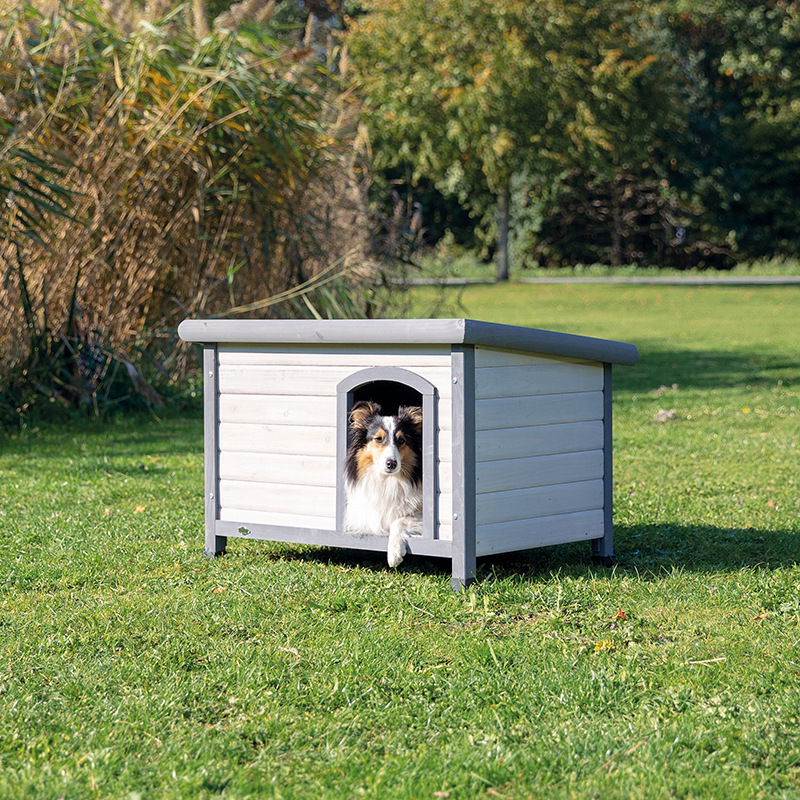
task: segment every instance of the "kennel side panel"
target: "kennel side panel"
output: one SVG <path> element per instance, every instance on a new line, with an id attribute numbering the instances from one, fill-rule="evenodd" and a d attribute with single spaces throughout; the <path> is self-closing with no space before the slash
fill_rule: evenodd
<path id="1" fill-rule="evenodd" d="M 452 537 L 451 401 L 452 385 L 449 351 L 427 347 L 403 349 L 371 346 L 367 348 L 318 346 L 219 345 L 219 436 L 221 476 L 219 506 L 221 519 L 234 520 L 249 515 L 266 524 L 290 524 L 291 511 L 287 511 L 285 498 L 288 489 L 299 519 L 313 516 L 313 527 L 324 530 L 336 530 L 336 493 L 319 495 L 317 488 L 337 486 L 336 451 L 337 430 L 336 387 L 341 380 L 360 370 L 389 363 L 414 372 L 436 386 L 439 395 L 437 435 L 439 439 L 438 479 L 439 537 Z M 257 508 L 242 507 L 242 496 L 259 496 Z"/>
<path id="2" fill-rule="evenodd" d="M 563 359 L 476 347 L 476 444 L 477 522 L 480 553 L 499 552 L 597 536 L 597 527 L 586 528 L 587 514 L 602 513 L 604 502 L 604 365 L 573 359 Z M 496 542 L 492 545 L 492 536 L 503 537 Z"/>

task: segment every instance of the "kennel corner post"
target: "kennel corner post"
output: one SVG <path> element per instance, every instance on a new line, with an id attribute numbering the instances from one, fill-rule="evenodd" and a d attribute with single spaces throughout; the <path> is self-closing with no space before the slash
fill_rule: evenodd
<path id="1" fill-rule="evenodd" d="M 205 344 L 203 351 L 204 389 L 204 433 L 205 495 L 205 543 L 204 556 L 211 558 L 224 555 L 227 545 L 227 537 L 217 535 L 216 530 L 219 514 L 218 480 L 219 476 L 219 412 L 218 347 L 213 344 Z"/>
<path id="2" fill-rule="evenodd" d="M 603 447 L 603 492 L 604 536 L 592 540 L 592 555 L 595 560 L 607 566 L 611 563 L 613 556 L 613 427 L 612 404 L 612 365 L 604 362 L 603 391 L 603 424 L 604 428 Z"/>
<path id="3" fill-rule="evenodd" d="M 474 375 L 475 351 L 473 346 L 453 347 L 452 355 L 453 471 L 453 519 L 451 588 L 456 591 L 462 591 L 476 580 L 476 487 L 475 464 L 475 390 Z"/>

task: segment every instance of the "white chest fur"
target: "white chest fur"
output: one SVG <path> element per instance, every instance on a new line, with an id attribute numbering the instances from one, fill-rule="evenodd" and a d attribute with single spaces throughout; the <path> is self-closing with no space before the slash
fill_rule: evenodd
<path id="1" fill-rule="evenodd" d="M 351 532 L 388 535 L 392 523 L 400 517 L 420 515 L 422 508 L 421 489 L 396 476 L 376 474 L 370 471 L 357 483 L 347 487 L 347 502 L 345 514 L 345 529 Z"/>

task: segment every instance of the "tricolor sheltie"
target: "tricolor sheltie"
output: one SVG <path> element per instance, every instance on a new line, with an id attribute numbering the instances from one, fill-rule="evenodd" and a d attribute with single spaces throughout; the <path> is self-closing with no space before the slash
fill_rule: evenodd
<path id="1" fill-rule="evenodd" d="M 422 534 L 422 408 L 401 406 L 396 416 L 382 416 L 379 404 L 369 401 L 358 401 L 349 413 L 348 444 L 345 467 L 346 504 L 344 525 L 347 531 L 388 536 L 388 563 L 392 568 L 400 564 L 407 551 L 407 537 Z"/>

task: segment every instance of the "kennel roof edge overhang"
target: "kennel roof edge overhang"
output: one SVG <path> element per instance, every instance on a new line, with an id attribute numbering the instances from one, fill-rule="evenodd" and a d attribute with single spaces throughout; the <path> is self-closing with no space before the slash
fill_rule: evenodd
<path id="1" fill-rule="evenodd" d="M 524 327 L 466 319 L 314 320 L 241 320 L 219 319 L 208 320 L 186 319 L 179 325 L 178 332 L 184 341 L 208 344 L 216 343 L 261 344 L 363 344 L 399 345 L 406 344 L 483 346 L 633 366 L 638 359 L 637 347 L 628 343 Z"/>

